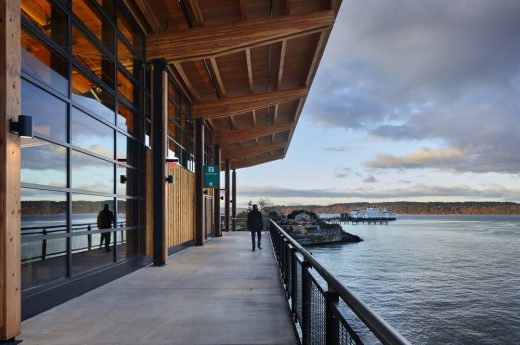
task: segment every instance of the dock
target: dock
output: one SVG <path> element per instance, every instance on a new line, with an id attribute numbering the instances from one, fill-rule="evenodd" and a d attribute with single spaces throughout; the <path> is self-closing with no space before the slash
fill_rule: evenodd
<path id="1" fill-rule="evenodd" d="M 148 266 L 82 295 L 23 322 L 22 334 L 17 339 L 22 340 L 24 345 L 127 344 L 298 344 L 280 280 L 280 276 L 268 232 L 263 233 L 262 243 L 263 249 L 252 252 L 249 232 L 229 232 L 218 238 L 213 238 L 201 247 L 190 247 L 170 257 L 167 265 L 160 267 Z"/>

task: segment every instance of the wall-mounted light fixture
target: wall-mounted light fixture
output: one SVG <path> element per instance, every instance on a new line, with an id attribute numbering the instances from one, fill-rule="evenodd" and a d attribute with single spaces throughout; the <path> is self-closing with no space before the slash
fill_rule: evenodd
<path id="1" fill-rule="evenodd" d="M 167 156 L 166 161 L 168 163 L 177 163 L 179 162 L 179 158 L 175 157 L 172 157 L 168 158 Z"/>
<path id="2" fill-rule="evenodd" d="M 18 120 L 17 122 L 10 119 L 10 132 L 14 134 L 18 134 L 19 137 L 24 138 L 31 138 L 34 136 L 33 133 L 33 125 L 32 116 L 26 115 L 20 115 L 18 116 Z"/>
<path id="3" fill-rule="evenodd" d="M 204 190 L 203 193 L 204 195 L 208 195 L 208 190 Z"/>
<path id="4" fill-rule="evenodd" d="M 233 200 L 229 200 L 229 203 L 232 204 L 233 202 Z"/>
<path id="5" fill-rule="evenodd" d="M 120 182 L 121 184 L 125 184 L 127 181 L 127 176 L 125 175 L 120 175 Z"/>
<path id="6" fill-rule="evenodd" d="M 172 175 L 168 175 L 166 178 L 166 182 L 169 184 L 173 184 L 174 182 L 174 176 Z"/>
<path id="7" fill-rule="evenodd" d="M 220 200 L 224 200 L 224 196 L 220 196 Z"/>

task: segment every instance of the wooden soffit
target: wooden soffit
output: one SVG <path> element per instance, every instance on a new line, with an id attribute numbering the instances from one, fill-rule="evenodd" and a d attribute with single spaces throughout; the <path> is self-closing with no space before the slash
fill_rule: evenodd
<path id="1" fill-rule="evenodd" d="M 147 60 L 153 60 L 162 58 L 169 62 L 175 62 L 189 60 L 195 60 L 227 54 L 244 49 L 267 44 L 302 35 L 307 35 L 314 32 L 319 32 L 332 27 L 335 19 L 335 13 L 331 10 L 323 10 L 305 14 L 285 16 L 268 19 L 263 18 L 241 21 L 237 23 L 217 26 L 197 27 L 187 30 L 150 34 L 147 39 Z"/>
<path id="2" fill-rule="evenodd" d="M 278 133 L 290 130 L 296 127 L 296 122 L 291 122 L 289 123 L 283 123 L 273 124 L 265 126 L 261 126 L 250 128 L 240 129 L 224 132 L 216 132 L 214 136 L 213 143 L 216 144 L 222 144 L 220 145 L 238 143 L 257 138 L 263 136 L 271 135 L 274 133 Z"/>
<path id="3" fill-rule="evenodd" d="M 225 147 L 222 151 L 222 159 L 230 159 L 243 158 L 279 149 L 285 148 L 290 143 L 286 142 L 281 143 L 272 144 L 264 145 L 256 145 L 251 147 L 234 149 L 227 149 Z"/>

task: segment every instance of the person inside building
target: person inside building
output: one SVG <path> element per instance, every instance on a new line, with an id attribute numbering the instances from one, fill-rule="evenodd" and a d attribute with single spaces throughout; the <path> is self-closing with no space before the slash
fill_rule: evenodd
<path id="1" fill-rule="evenodd" d="M 258 207 L 255 203 L 252 210 L 248 213 L 247 222 L 247 228 L 251 231 L 252 247 L 252 251 L 255 251 L 255 232 L 258 237 L 257 248 L 261 250 L 261 234 L 263 227 L 263 221 L 261 212 L 258 209 Z"/>
<path id="2" fill-rule="evenodd" d="M 109 203 L 104 204 L 104 209 L 99 212 L 97 219 L 98 230 L 106 229 L 110 229 L 114 221 L 114 216 L 113 212 L 109 210 Z M 111 232 L 101 233 L 100 248 L 105 242 L 105 249 L 108 253 L 109 250 L 110 252 Z"/>

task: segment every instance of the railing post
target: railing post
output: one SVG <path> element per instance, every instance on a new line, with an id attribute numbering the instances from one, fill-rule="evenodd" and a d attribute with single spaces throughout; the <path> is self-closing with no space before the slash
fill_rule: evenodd
<path id="1" fill-rule="evenodd" d="M 311 279 L 309 271 L 310 264 L 305 258 L 302 264 L 302 318 L 301 322 L 302 330 L 302 340 L 303 345 L 307 345 L 311 344 Z"/>
<path id="2" fill-rule="evenodd" d="M 328 290 L 325 294 L 326 304 L 325 313 L 326 311 L 326 344 L 337 344 L 338 340 L 338 333 L 337 322 L 335 314 L 335 310 L 337 307 L 339 301 L 339 297 L 335 290 L 328 284 Z"/>
<path id="3" fill-rule="evenodd" d="M 42 242 L 42 260 L 45 260 L 47 252 L 47 240 L 48 239 L 44 238 Z M 45 228 L 43 228 L 43 230 L 42 234 L 45 236 L 47 235 L 47 229 Z"/>
<path id="4" fill-rule="evenodd" d="M 297 261 L 296 252 L 297 252 L 296 248 L 292 247 L 291 246 L 290 253 L 291 275 L 291 290 L 290 294 L 291 300 L 291 308 L 293 312 L 293 314 L 296 314 L 297 300 L 296 302 L 297 296 Z"/>
<path id="5" fill-rule="evenodd" d="M 287 290 L 287 270 L 286 255 L 287 243 L 288 243 L 286 238 L 285 237 L 281 239 L 283 240 L 282 241 L 281 259 L 282 267 L 282 273 L 284 284 L 284 288 L 286 292 Z"/>
<path id="6" fill-rule="evenodd" d="M 120 229 L 121 233 L 121 244 L 125 243 L 124 242 L 124 235 L 123 222 L 121 222 L 120 225 L 121 231 Z"/>
<path id="7" fill-rule="evenodd" d="M 91 251 L 92 243 L 91 227 L 90 223 L 87 227 L 88 237 L 87 236 L 88 244 L 88 251 Z"/>

